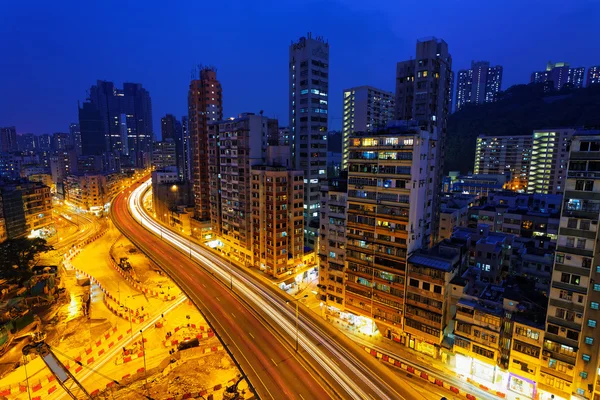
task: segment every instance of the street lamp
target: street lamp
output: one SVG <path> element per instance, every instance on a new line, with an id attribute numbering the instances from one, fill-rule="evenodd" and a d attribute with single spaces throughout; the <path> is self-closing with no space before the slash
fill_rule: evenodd
<path id="1" fill-rule="evenodd" d="M 291 302 L 296 302 L 296 334 L 295 347 L 295 351 L 298 352 L 299 346 L 299 301 L 303 299 L 308 297 L 308 295 L 307 294 L 302 297 L 294 300 L 288 301 L 286 301 L 286 304 L 289 304 Z"/>
<path id="2" fill-rule="evenodd" d="M 142 340 L 143 359 L 144 363 L 145 384 L 145 393 L 147 393 L 148 386 L 147 373 L 146 357 L 145 350 L 145 344 L 143 334 L 143 330 L 141 329 L 139 330 Z"/>

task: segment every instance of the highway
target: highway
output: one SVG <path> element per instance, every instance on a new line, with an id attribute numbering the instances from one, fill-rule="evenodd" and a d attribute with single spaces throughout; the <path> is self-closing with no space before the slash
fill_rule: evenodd
<path id="1" fill-rule="evenodd" d="M 115 199 L 111 211 L 116 226 L 148 255 L 155 259 L 196 304 L 212 323 L 244 370 L 261 398 L 308 398 L 408 399 L 425 397 L 422 392 L 400 379 L 399 375 L 372 358 L 345 336 L 323 321 L 307 317 L 307 310 L 301 311 L 299 342 L 301 350 L 296 357 L 293 351 L 296 336 L 294 306 L 287 305 L 285 295 L 241 271 L 229 269 L 228 264 L 202 247 L 163 228 L 144 213 L 139 201 L 149 182 L 134 189 L 128 198 L 123 194 Z M 227 288 L 232 281 L 234 294 Z M 198 262 L 202 268 L 191 262 L 190 257 Z M 216 277 L 222 284 L 213 283 Z M 173 246 L 181 252 L 173 252 Z M 318 392 L 304 392 L 310 389 Z"/>

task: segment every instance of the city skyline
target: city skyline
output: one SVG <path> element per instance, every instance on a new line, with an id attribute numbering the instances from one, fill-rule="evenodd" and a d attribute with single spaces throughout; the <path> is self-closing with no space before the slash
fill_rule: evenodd
<path id="1" fill-rule="evenodd" d="M 343 4 L 327 3 L 318 10 L 328 22 L 327 26 L 307 17 L 312 15 L 293 4 L 280 3 L 270 11 L 281 16 L 278 20 L 293 19 L 300 22 L 248 28 L 243 34 L 221 31 L 218 17 L 211 25 L 218 34 L 214 43 L 197 44 L 193 31 L 190 16 L 194 6 L 180 4 L 169 10 L 137 10 L 131 24 L 116 36 L 105 35 L 102 27 L 97 28 L 99 35 L 84 34 L 83 17 L 90 11 L 102 14 L 111 9 L 89 10 L 83 7 L 65 10 L 59 5 L 47 10 L 43 4 L 34 9 L 33 14 L 25 14 L 19 5 L 8 5 L 0 33 L 10 37 L 27 31 L 31 32 L 0 44 L 3 54 L 13 54 L 6 61 L 2 77 L 11 76 L 10 81 L 0 78 L 0 91 L 14 94 L 0 101 L 0 126 L 16 126 L 19 133 L 33 132 L 37 134 L 66 131 L 70 123 L 77 121 L 77 102 L 86 99 L 85 90 L 98 79 L 106 79 L 118 85 L 130 81 L 142 83 L 153 96 L 153 121 L 157 138 L 160 118 L 166 114 L 185 115 L 186 93 L 192 68 L 201 63 L 216 65 L 224 88 L 229 95 L 224 105 L 224 116 L 234 116 L 242 112 L 257 112 L 262 109 L 284 126 L 289 123 L 286 106 L 286 50 L 290 43 L 310 31 L 325 38 L 331 45 L 331 100 L 329 128 L 338 130 L 341 126 L 343 89 L 351 86 L 370 85 L 393 92 L 395 63 L 409 57 L 415 40 L 430 35 L 444 39 L 452 49 L 454 70 L 468 68 L 471 59 L 488 59 L 505 67 L 503 89 L 517 83 L 528 83 L 530 74 L 550 59 L 588 68 L 597 64 L 598 44 L 591 41 L 593 20 L 598 17 L 599 7 L 583 0 L 568 10 L 550 8 L 545 19 L 539 22 L 527 19 L 528 7 L 513 2 L 496 11 L 499 20 L 510 17 L 515 21 L 511 29 L 473 20 L 479 11 L 440 4 L 431 15 L 433 23 L 423 28 L 416 22 L 401 30 L 394 27 L 394 20 L 413 8 L 384 3 L 366 13 L 361 4 L 353 1 Z M 524 33 L 551 22 L 575 19 L 568 42 L 559 32 L 545 32 L 543 37 L 530 37 Z M 144 38 L 134 32 L 163 12 L 182 20 L 177 29 L 153 28 Z M 258 3 L 251 8 L 222 6 L 230 19 L 235 20 L 256 14 L 260 19 L 266 5 Z M 154 62 L 160 50 L 160 43 L 175 42 L 168 62 Z M 480 29 L 478 35 L 469 36 L 455 29 L 457 19 L 469 21 L 473 30 Z M 91 62 L 93 51 L 112 52 L 123 57 L 120 63 L 113 56 L 102 62 Z M 249 64 L 240 74 L 233 56 L 236 52 L 247 58 L 262 60 Z M 45 96 L 32 96 L 34 90 L 53 94 L 51 107 L 40 106 Z M 40 111 L 35 119 L 30 118 L 23 105 L 30 103 Z M 586 44 L 589 51 L 577 53 L 576 46 L 570 46 L 571 40 Z M 270 76 L 268 81 L 249 79 L 254 75 Z M 34 40 L 42 31 L 46 38 L 38 43 Z M 133 12 L 132 8 L 124 5 L 122 12 Z M 340 29 L 350 23 L 357 29 Z M 49 27 L 47 16 L 55 17 Z M 106 42 L 99 41 L 99 37 L 106 37 Z M 369 37 L 379 37 L 376 43 Z M 229 47 L 237 51 L 224 51 Z"/>

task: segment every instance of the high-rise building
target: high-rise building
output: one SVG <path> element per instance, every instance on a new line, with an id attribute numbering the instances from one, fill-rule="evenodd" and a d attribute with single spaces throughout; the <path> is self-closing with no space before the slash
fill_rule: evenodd
<path id="1" fill-rule="evenodd" d="M 385 127 L 389 121 L 394 120 L 394 105 L 395 99 L 393 93 L 385 91 L 369 86 L 361 86 L 344 90 L 343 99 L 343 115 L 342 130 L 343 134 L 342 165 L 342 169 L 347 169 L 348 157 L 348 147 L 349 137 L 355 132 L 371 132 Z"/>
<path id="2" fill-rule="evenodd" d="M 56 151 L 65 150 L 66 150 L 72 147 L 71 135 L 68 133 L 64 133 L 58 132 L 53 134 L 52 139 L 52 149 Z"/>
<path id="3" fill-rule="evenodd" d="M 458 77 L 456 97 L 456 108 L 458 110 L 468 103 L 477 104 L 492 102 L 496 100 L 497 95 L 501 88 L 503 67 L 499 65 L 491 67 L 489 61 L 472 61 L 470 69 L 458 71 Z"/>
<path id="4" fill-rule="evenodd" d="M 515 190 L 521 190 L 526 188 L 534 136 L 530 135 L 500 136 L 479 135 L 476 144 L 474 168 L 474 174 L 497 175 L 509 175 L 514 184 Z"/>
<path id="5" fill-rule="evenodd" d="M 84 102 L 79 108 L 79 123 L 81 135 L 81 139 L 82 155 L 101 155 L 106 149 L 105 127 L 102 116 L 96 105 L 91 102 Z M 40 148 L 44 148 L 42 145 L 42 137 L 40 137 Z"/>
<path id="6" fill-rule="evenodd" d="M 185 139 L 183 135 L 182 123 L 172 114 L 166 114 L 165 117 L 161 118 L 161 125 L 162 141 L 170 139 L 174 140 L 175 146 L 176 166 L 181 180 L 184 180 L 184 156 L 185 158 L 184 149 Z"/>
<path id="7" fill-rule="evenodd" d="M 251 171 L 251 191 L 252 245 L 254 266 L 270 275 L 278 278 L 295 271 L 297 266 L 302 263 L 304 251 L 303 184 L 302 171 L 294 171 L 285 166 L 263 165 L 254 165 Z"/>
<path id="8" fill-rule="evenodd" d="M 191 157 L 192 177 L 194 196 L 194 217 L 202 222 L 211 220 L 210 211 L 209 188 L 208 125 L 209 123 L 223 120 L 222 95 L 221 83 L 217 80 L 216 67 L 206 67 L 201 69 L 199 79 L 193 79 L 190 84 L 188 95 L 188 126 L 191 148 Z"/>
<path id="9" fill-rule="evenodd" d="M 51 135 L 47 134 L 41 134 L 38 139 L 39 147 L 41 151 L 47 151 L 51 150 L 52 140 Z"/>
<path id="10" fill-rule="evenodd" d="M 37 182 L 23 182 L 2 185 L 0 188 L 0 204 L 5 222 L 5 226 L 8 239 L 23 237 L 52 224 L 52 201 L 49 187 Z"/>
<path id="11" fill-rule="evenodd" d="M 315 37 L 309 32 L 307 37 L 302 37 L 296 42 L 292 42 L 289 48 L 289 96 L 290 146 L 293 169 L 303 171 L 304 177 L 304 221 L 305 245 L 310 248 L 315 248 L 319 226 L 320 187 L 326 178 L 327 150 L 329 76 L 329 44 L 321 37 Z"/>
<path id="12" fill-rule="evenodd" d="M 563 129 L 535 130 L 533 134 L 533 140 L 527 187 L 527 193 L 560 194 L 564 191 L 570 145 L 575 129 Z"/>
<path id="13" fill-rule="evenodd" d="M 5 152 L 9 152 L 18 151 L 16 128 L 13 126 L 9 127 L 0 127 L 0 151 Z"/>
<path id="14" fill-rule="evenodd" d="M 182 174 L 182 180 L 186 182 L 192 182 L 192 158 L 191 141 L 189 133 L 188 125 L 188 116 L 182 116 L 181 123 L 182 128 L 181 132 L 183 143 L 183 154 L 182 158 L 183 166 L 181 174 Z"/>
<path id="15" fill-rule="evenodd" d="M 588 68 L 587 77 L 587 82 L 586 84 L 588 87 L 595 84 L 600 84 L 600 65 L 598 66 L 592 66 Z"/>
<path id="16" fill-rule="evenodd" d="M 443 176 L 444 147 L 447 123 L 451 105 L 452 59 L 445 41 L 433 37 L 417 40 L 415 59 L 397 63 L 396 86 L 396 120 L 416 120 L 420 126 L 433 132 L 434 127 L 437 131 L 438 139 L 434 157 L 430 160 L 433 164 L 429 166 L 435 172 L 431 178 L 434 192 L 433 200 L 433 213 L 430 219 L 432 226 L 432 231 L 437 237 L 439 217 L 440 192 Z"/>
<path id="17" fill-rule="evenodd" d="M 17 135 L 17 142 L 19 151 L 40 151 L 39 144 L 39 136 L 32 133 L 25 133 L 27 134 Z"/>
<path id="18" fill-rule="evenodd" d="M 208 124 L 208 152 L 207 163 L 209 170 L 209 182 L 210 218 L 212 230 L 218 237 L 222 238 L 247 265 L 252 265 L 252 246 L 253 238 L 251 232 L 251 167 L 265 163 L 269 135 L 268 128 L 268 118 L 261 115 L 256 115 L 249 113 L 243 113 L 238 118 Z"/>
<path id="19" fill-rule="evenodd" d="M 431 131 L 421 129 L 417 123 L 406 124 L 384 131 L 369 133 L 355 133 L 350 139 L 349 152 L 347 205 L 345 307 L 347 311 L 370 318 L 377 323 L 380 332 L 387 337 L 404 341 L 403 324 L 407 258 L 414 250 L 431 246 L 434 197 L 438 189 L 434 185 L 436 148 L 440 145 L 435 126 Z"/>
<path id="20" fill-rule="evenodd" d="M 560 90 L 566 83 L 575 88 L 581 88 L 584 84 L 584 77 L 585 69 L 584 67 L 574 68 L 569 67 L 569 63 L 562 62 L 556 63 L 548 62 L 547 66 L 545 71 L 533 72 L 531 76 L 531 83 L 548 83 L 552 84 L 555 90 Z"/>
<path id="21" fill-rule="evenodd" d="M 70 130 L 71 142 L 78 156 L 82 154 L 81 132 L 79 123 L 71 123 L 69 127 Z"/>
<path id="22" fill-rule="evenodd" d="M 153 151 L 153 159 L 152 163 L 156 170 L 164 170 L 170 168 L 177 168 L 176 161 L 176 142 L 172 138 L 168 138 L 155 143 Z"/>
<path id="23" fill-rule="evenodd" d="M 600 386 L 597 381 L 600 350 L 600 342 L 598 333 L 600 318 L 600 249 L 598 238 L 598 222 L 600 215 L 600 131 L 574 135 L 570 148 L 570 159 L 564 187 L 564 198 L 548 305 L 543 351 L 543 360 L 540 373 L 540 382 L 545 382 L 540 398 L 546 399 L 553 395 L 559 398 L 599 398 Z"/>
<path id="24" fill-rule="evenodd" d="M 105 147 L 104 151 L 117 153 L 130 156 L 135 165 L 144 166 L 149 160 L 153 138 L 153 131 L 150 93 L 138 83 L 124 83 L 123 89 L 116 88 L 114 83 L 106 81 L 97 81 L 96 85 L 92 86 L 90 90 L 90 102 L 94 104 L 100 114 L 104 136 Z"/>
<path id="25" fill-rule="evenodd" d="M 327 184 L 322 186 L 320 217 L 321 228 L 318 253 L 319 259 L 319 286 L 320 299 L 330 306 L 343 309 L 345 293 L 345 261 L 347 202 L 347 171 L 342 171 L 339 177 L 328 178 Z"/>

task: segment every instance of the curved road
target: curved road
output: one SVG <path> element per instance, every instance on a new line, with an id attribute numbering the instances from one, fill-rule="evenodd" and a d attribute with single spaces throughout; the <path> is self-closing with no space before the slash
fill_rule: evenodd
<path id="1" fill-rule="evenodd" d="M 321 378 L 316 376 L 288 346 L 284 345 L 280 336 L 276 334 L 251 309 L 247 307 L 226 287 L 216 282 L 215 278 L 182 253 L 173 249 L 168 243 L 157 240 L 156 236 L 144 229 L 130 216 L 127 206 L 127 198 L 125 192 L 114 199 L 111 209 L 111 215 L 118 229 L 163 268 L 205 315 L 245 373 L 261 399 L 324 399 L 336 397 Z"/>

